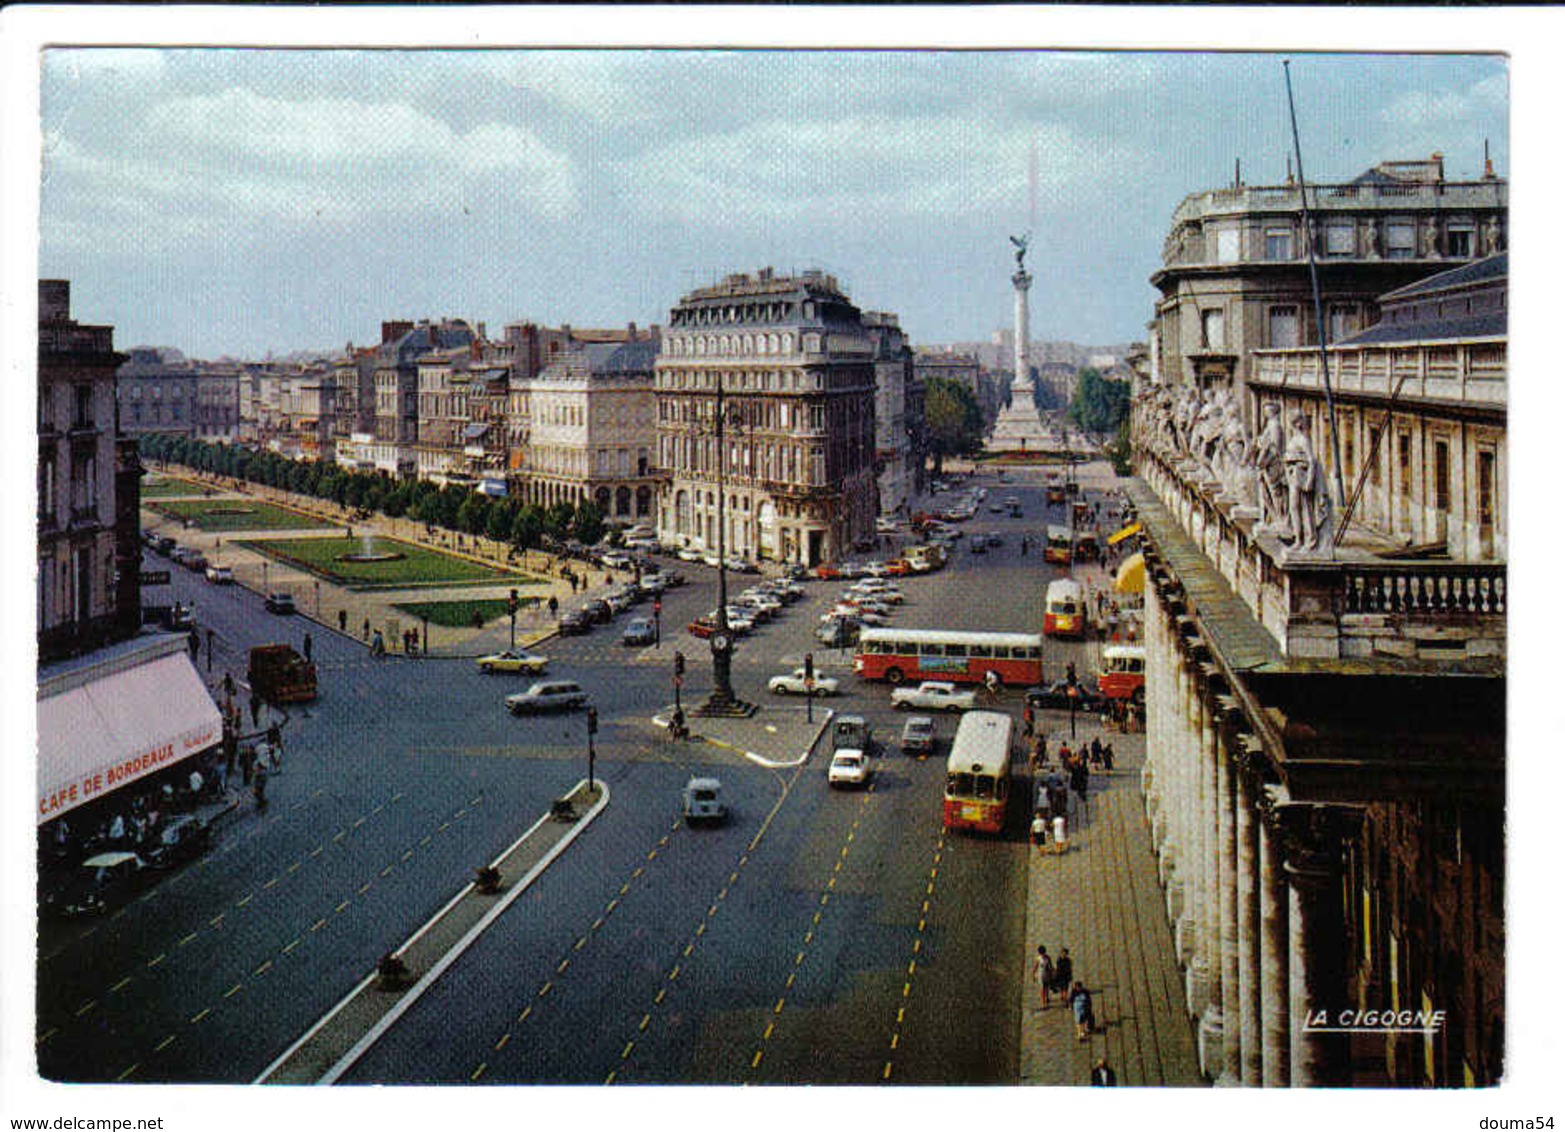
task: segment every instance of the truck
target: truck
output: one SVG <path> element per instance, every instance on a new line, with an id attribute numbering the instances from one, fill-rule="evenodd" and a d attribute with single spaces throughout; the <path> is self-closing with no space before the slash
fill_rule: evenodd
<path id="1" fill-rule="evenodd" d="M 248 679 L 253 690 L 265 701 L 276 704 L 312 701 L 317 697 L 317 667 L 302 656 L 291 646 L 284 644 L 268 644 L 254 647 L 250 651 Z"/>

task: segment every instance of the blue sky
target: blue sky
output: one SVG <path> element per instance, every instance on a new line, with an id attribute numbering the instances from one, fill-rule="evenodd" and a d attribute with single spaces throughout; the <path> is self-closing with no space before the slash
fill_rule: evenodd
<path id="1" fill-rule="evenodd" d="M 736 270 L 821 268 L 837 275 L 859 306 L 896 312 L 915 342 L 984 339 L 1009 320 L 1010 235 L 1029 226 L 1029 153 L 1037 151 L 1033 318 L 1034 336 L 1103 344 L 1143 337 L 1166 223 L 1183 194 L 1229 182 L 1237 157 L 1250 184 L 1280 183 L 1291 146 L 1281 55 L 1213 52 L 553 50 L 415 51 L 67 48 L 44 52 L 40 276 L 71 278 L 81 317 L 115 325 L 118 345 L 164 343 L 204 358 L 372 342 L 383 318 L 461 316 L 499 326 L 516 318 L 587 325 L 661 322 L 682 293 Z M 1509 175 L 1507 62 L 1500 56 L 1294 54 L 1292 69 L 1307 171 L 1314 180 L 1350 178 L 1379 160 L 1445 153 L 1451 179 L 1478 177 L 1486 138 L 1501 174 Z"/>

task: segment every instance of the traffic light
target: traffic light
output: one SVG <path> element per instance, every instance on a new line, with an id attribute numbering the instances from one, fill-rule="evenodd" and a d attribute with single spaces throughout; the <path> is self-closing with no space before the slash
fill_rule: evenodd
<path id="1" fill-rule="evenodd" d="M 517 612 L 519 605 L 519 597 L 517 589 L 513 588 L 510 591 L 507 603 L 508 613 L 513 615 Z"/>
<path id="2" fill-rule="evenodd" d="M 598 733 L 598 713 L 596 707 L 589 707 L 587 710 L 587 727 L 589 736 Z"/>
<path id="3" fill-rule="evenodd" d="M 677 651 L 674 655 L 674 671 L 675 675 L 681 677 L 685 674 L 686 660 L 685 656 L 681 651 Z"/>
<path id="4" fill-rule="evenodd" d="M 807 652 L 804 658 L 804 673 L 806 681 L 814 679 L 815 670 L 814 661 L 812 652 Z"/>

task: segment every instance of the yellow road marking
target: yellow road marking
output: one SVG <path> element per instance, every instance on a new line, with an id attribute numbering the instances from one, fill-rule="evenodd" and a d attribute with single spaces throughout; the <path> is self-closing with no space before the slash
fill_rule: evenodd
<path id="1" fill-rule="evenodd" d="M 769 1021 L 763 1035 L 763 1041 L 769 1040 L 775 1028 L 775 1021 Z"/>
<path id="2" fill-rule="evenodd" d="M 235 903 L 235 908 L 241 908 L 245 906 L 253 900 L 253 894 L 247 894 Z"/>
<path id="3" fill-rule="evenodd" d="M 80 1017 L 92 1010 L 97 1004 L 97 1000 L 89 1000 L 76 1010 L 76 1017 Z"/>
<path id="4" fill-rule="evenodd" d="M 891 1040 L 890 1047 L 893 1051 L 898 1048 L 899 1040 L 899 1033 L 893 1033 Z"/>
<path id="5" fill-rule="evenodd" d="M 189 1019 L 190 1024 L 196 1024 L 210 1014 L 210 1008 L 205 1008 Z"/>
<path id="6" fill-rule="evenodd" d="M 112 986 L 109 993 L 113 993 L 117 992 L 122 988 L 131 982 L 131 976 L 127 976 Z"/>
<path id="7" fill-rule="evenodd" d="M 651 1013 L 645 1013 L 639 1025 L 638 1030 L 644 1032 L 650 1023 Z"/>
<path id="8" fill-rule="evenodd" d="M 324 917 L 314 923 L 309 930 L 315 932 L 326 926 L 327 921 Z"/>
<path id="9" fill-rule="evenodd" d="M 585 945 L 587 941 L 587 936 L 581 936 L 574 944 L 573 950 L 581 950 Z"/>
<path id="10" fill-rule="evenodd" d="M 655 1005 L 660 1005 L 666 996 L 666 988 L 660 988 L 654 1000 Z"/>
<path id="11" fill-rule="evenodd" d="M 345 899 L 334 908 L 334 913 L 340 913 L 347 907 L 348 907 L 351 901 L 349 899 Z"/>
<path id="12" fill-rule="evenodd" d="M 263 974 L 273 966 L 273 960 L 267 960 L 252 972 L 253 976 L 258 976 Z"/>
<path id="13" fill-rule="evenodd" d="M 52 1027 L 37 1039 L 37 1044 L 43 1044 L 58 1031 L 58 1027 Z"/>
<path id="14" fill-rule="evenodd" d="M 476 1081 L 483 1073 L 487 1067 L 487 1063 L 483 1062 L 477 1066 L 470 1076 L 470 1081 Z"/>
<path id="15" fill-rule="evenodd" d="M 911 985 L 909 982 L 905 982 L 902 995 L 903 998 L 907 998 L 910 993 Z"/>
<path id="16" fill-rule="evenodd" d="M 363 825 L 367 820 L 365 816 L 361 816 L 352 823 L 351 824 L 350 828 L 357 828 Z"/>
<path id="17" fill-rule="evenodd" d="M 801 950 L 796 954 L 795 965 L 799 965 L 802 964 L 805 958 L 805 951 Z"/>
<path id="18" fill-rule="evenodd" d="M 631 875 L 633 879 L 638 878 L 644 873 L 644 866 L 638 866 Z M 628 888 L 628 881 L 627 886 Z"/>
<path id="19" fill-rule="evenodd" d="M 158 1052 L 165 1048 L 175 1040 L 175 1035 L 171 1034 L 167 1036 L 155 1047 L 154 1052 Z"/>
<path id="20" fill-rule="evenodd" d="M 178 946 L 185 946 L 190 942 L 197 938 L 198 933 L 192 932 L 184 937 L 179 941 Z"/>
<path id="21" fill-rule="evenodd" d="M 604 1080 L 604 1085 L 613 1085 L 617 1071 L 611 1071 Z"/>
<path id="22" fill-rule="evenodd" d="M 758 1067 L 762 1058 L 762 1051 L 757 1050 L 752 1060 L 751 1066 L 752 1070 Z"/>
<path id="23" fill-rule="evenodd" d="M 367 882 L 357 890 L 357 894 L 361 895 L 368 891 L 373 886 L 373 882 Z"/>
<path id="24" fill-rule="evenodd" d="M 539 997 L 544 997 L 549 992 L 552 987 L 552 982 L 546 981 L 540 988 L 536 995 Z"/>
<path id="25" fill-rule="evenodd" d="M 502 1050 L 509 1041 L 511 1036 L 509 1032 L 507 1032 L 496 1042 L 493 1048 L 496 1052 Z"/>
<path id="26" fill-rule="evenodd" d="M 519 1015 L 517 1019 L 518 1023 L 524 1022 L 530 1014 L 533 1008 L 530 1003 Z"/>
<path id="27" fill-rule="evenodd" d="M 569 965 L 569 959 L 568 958 L 561 961 L 561 963 L 557 966 L 556 971 L 557 974 L 563 974 Z"/>
<path id="28" fill-rule="evenodd" d="M 622 1053 L 622 1060 L 627 1059 L 634 1048 L 635 1043 L 634 1040 L 627 1042 L 627 1043 Z"/>
<path id="29" fill-rule="evenodd" d="M 785 982 L 785 989 L 791 989 L 796 978 L 796 972 L 790 972 Z"/>
<path id="30" fill-rule="evenodd" d="M 133 1064 L 122 1072 L 116 1079 L 118 1081 L 122 1081 L 132 1074 L 139 1066 L 139 1062 Z"/>
<path id="31" fill-rule="evenodd" d="M 301 866 L 302 862 L 294 862 L 289 865 L 286 870 L 286 874 L 291 874 L 297 871 Z"/>
<path id="32" fill-rule="evenodd" d="M 150 968 L 154 967 L 161 963 L 166 957 L 166 953 L 160 953 L 158 956 L 148 962 L 146 967 Z"/>
<path id="33" fill-rule="evenodd" d="M 227 991 L 223 996 L 225 999 L 231 997 L 243 988 L 243 983 L 237 983 Z"/>
<path id="34" fill-rule="evenodd" d="M 279 881 L 279 878 L 273 877 L 263 884 L 263 889 L 270 889 L 276 886 Z"/>
<path id="35" fill-rule="evenodd" d="M 301 941 L 303 937 L 297 937 L 282 949 L 284 954 L 291 952 Z"/>
<path id="36" fill-rule="evenodd" d="M 780 997 L 774 1007 L 774 1014 L 781 1014 L 785 1004 L 785 997 Z"/>
<path id="37" fill-rule="evenodd" d="M 883 1079 L 890 1079 L 892 1071 L 892 1063 L 889 1061 L 885 1063 L 883 1074 Z"/>
<path id="38" fill-rule="evenodd" d="M 378 874 L 382 877 L 385 877 L 391 874 L 394 870 L 394 866 L 387 866 Z"/>

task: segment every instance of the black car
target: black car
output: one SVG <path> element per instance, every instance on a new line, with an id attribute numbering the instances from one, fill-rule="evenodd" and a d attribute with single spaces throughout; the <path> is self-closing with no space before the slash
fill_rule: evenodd
<path id="1" fill-rule="evenodd" d="M 296 612 L 295 602 L 291 594 L 284 592 L 274 592 L 268 594 L 264 602 L 265 610 L 271 613 L 281 615 L 290 615 Z"/>
<path id="2" fill-rule="evenodd" d="M 558 630 L 561 635 L 580 635 L 590 633 L 593 623 L 582 610 L 574 610 L 561 615 L 558 624 Z"/>
<path id="3" fill-rule="evenodd" d="M 1099 693 L 1079 683 L 1072 685 L 1063 679 L 1054 682 L 1045 687 L 1029 688 L 1026 693 L 1027 703 L 1036 709 L 1069 710 L 1074 697 L 1075 711 L 1096 712 L 1103 710 L 1103 697 Z M 1072 687 L 1075 693 L 1073 698 Z"/>
<path id="4" fill-rule="evenodd" d="M 172 820 L 165 825 L 147 856 L 146 863 L 153 868 L 162 869 L 172 868 L 203 853 L 210 846 L 211 834 L 209 823 L 194 815 L 183 815 Z"/>
<path id="5" fill-rule="evenodd" d="M 593 624 L 605 624 L 612 620 L 613 610 L 607 602 L 601 599 L 593 599 L 586 602 L 582 607 L 582 611 Z"/>

